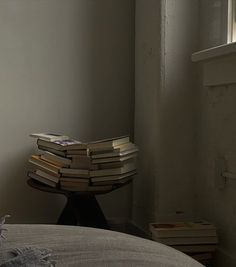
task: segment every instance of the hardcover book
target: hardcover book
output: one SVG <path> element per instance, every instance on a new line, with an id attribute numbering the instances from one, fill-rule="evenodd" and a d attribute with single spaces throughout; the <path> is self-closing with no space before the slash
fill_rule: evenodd
<path id="1" fill-rule="evenodd" d="M 216 227 L 212 224 L 208 222 L 204 221 L 198 221 L 196 222 L 180 222 L 160 223 L 151 223 L 149 224 L 149 228 L 150 232 L 154 234 L 157 238 L 168 237 L 188 237 L 193 236 L 191 237 L 200 236 L 216 236 Z"/>
<path id="2" fill-rule="evenodd" d="M 129 136 L 119 136 L 121 137 L 117 137 L 106 139 L 100 140 L 93 142 L 88 143 L 88 149 L 93 152 L 94 151 L 107 150 L 111 149 L 111 150 L 116 146 L 121 145 L 127 143 L 129 143 Z"/>
<path id="3" fill-rule="evenodd" d="M 41 159 L 39 155 L 32 155 L 30 159 L 29 158 L 29 163 L 31 163 L 37 169 L 43 170 L 44 171 L 50 174 L 54 174 L 55 175 L 60 176 L 60 173 L 61 167 L 58 166 L 45 161 Z"/>
<path id="4" fill-rule="evenodd" d="M 56 150 L 63 151 L 68 150 L 72 150 L 87 149 L 87 145 L 86 144 L 73 139 L 60 140 L 56 141 L 48 141 L 40 139 L 37 140 L 37 145 L 42 147 L 55 149 Z"/>
<path id="5" fill-rule="evenodd" d="M 48 141 L 57 141 L 66 140 L 70 138 L 67 136 L 55 133 L 31 133 L 30 136 L 36 138 Z"/>
<path id="6" fill-rule="evenodd" d="M 47 185 L 51 187 L 55 187 L 53 188 L 57 187 L 57 183 L 52 181 L 40 176 L 33 172 L 28 172 L 28 177 L 29 177 L 42 183 Z"/>
<path id="7" fill-rule="evenodd" d="M 175 245 L 184 245 L 203 244 L 216 244 L 218 243 L 218 239 L 217 236 L 209 236 L 185 237 L 175 237 L 159 238 L 154 234 L 152 234 L 152 238 L 153 240 L 170 246 Z"/>
<path id="8" fill-rule="evenodd" d="M 46 151 L 39 157 L 44 160 L 56 165 L 63 167 L 69 167 L 72 161 L 70 160 L 72 159 L 70 159 L 56 155 L 50 152 Z"/>
<path id="9" fill-rule="evenodd" d="M 136 173 L 135 169 L 134 171 L 131 171 L 121 175 L 113 175 L 109 176 L 93 177 L 91 178 L 91 182 L 95 183 L 98 182 L 104 182 L 115 181 L 119 182 L 119 181 L 124 179 L 124 178 L 132 176 L 136 174 Z"/>
<path id="10" fill-rule="evenodd" d="M 214 244 L 204 244 L 202 245 L 177 245 L 171 246 L 174 248 L 182 252 L 187 253 L 192 253 L 207 252 L 211 252 L 215 251 L 216 247 L 216 245 Z"/>
<path id="11" fill-rule="evenodd" d="M 109 169 L 98 170 L 90 171 L 90 177 L 96 177 L 105 176 L 120 175 L 133 171 L 136 169 L 136 164 L 134 163 L 128 163 L 123 166 L 119 168 Z"/>

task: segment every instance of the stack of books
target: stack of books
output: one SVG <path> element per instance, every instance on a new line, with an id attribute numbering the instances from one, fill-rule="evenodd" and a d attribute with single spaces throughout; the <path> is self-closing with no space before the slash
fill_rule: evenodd
<path id="1" fill-rule="evenodd" d="M 216 227 L 212 224 L 208 222 L 204 221 L 200 221 L 196 222 L 182 222 L 160 223 L 149 223 L 149 229 L 153 240 L 164 244 L 172 247 L 185 253 L 189 255 L 198 261 L 205 265 L 211 264 L 213 256 L 212 255 L 216 248 L 218 241 L 216 231 Z"/>
<path id="2" fill-rule="evenodd" d="M 137 146 L 133 144 L 128 136 L 123 136 L 86 143 L 71 139 L 68 136 L 48 133 L 39 133 L 29 135 L 36 138 L 39 151 L 37 154 L 31 156 L 29 160 L 33 169 L 28 172 L 28 176 L 40 182 L 52 187 L 59 188 L 70 191 L 109 191 L 116 185 L 123 184 L 131 181 L 136 172 L 136 161 L 138 150 Z"/>

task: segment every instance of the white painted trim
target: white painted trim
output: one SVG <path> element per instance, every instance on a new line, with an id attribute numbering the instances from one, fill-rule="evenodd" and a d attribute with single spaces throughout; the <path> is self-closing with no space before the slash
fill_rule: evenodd
<path id="1" fill-rule="evenodd" d="M 192 54 L 192 61 L 195 62 L 210 60 L 216 58 L 229 55 L 236 54 L 236 42 L 231 42 L 233 43 L 230 43 L 215 47 L 211 48 L 196 52 Z"/>
<path id="2" fill-rule="evenodd" d="M 236 77 L 235 73 L 236 65 L 236 54 L 226 57 L 217 58 L 213 60 L 205 62 L 204 61 L 203 68 L 203 85 L 206 86 L 218 86 L 234 84 L 236 83 Z"/>

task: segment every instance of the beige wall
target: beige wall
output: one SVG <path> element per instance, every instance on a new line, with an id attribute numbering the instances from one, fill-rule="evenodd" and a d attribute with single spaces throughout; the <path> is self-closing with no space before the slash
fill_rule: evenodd
<path id="1" fill-rule="evenodd" d="M 196 67 L 191 61 L 191 55 L 198 47 L 198 19 L 199 4 L 197 0 L 193 1 L 183 0 L 179 1 L 173 0 L 167 0 L 165 7 L 165 38 L 163 47 L 164 51 L 164 59 L 162 63 L 165 70 L 163 77 L 163 85 L 161 93 L 161 122 L 160 129 L 161 133 L 160 160 L 160 180 L 159 191 L 160 201 L 158 213 L 160 217 L 172 219 L 178 218 L 178 214 L 184 218 L 193 218 L 194 188 L 193 183 L 195 179 L 196 134 L 196 94 L 198 73 Z"/>
<path id="2" fill-rule="evenodd" d="M 147 229 L 147 224 L 152 220 L 168 220 L 178 218 L 178 212 L 183 213 L 180 218 L 193 216 L 194 193 L 193 195 L 195 174 L 196 136 L 196 102 L 195 98 L 197 73 L 194 65 L 191 61 L 191 53 L 197 49 L 198 43 L 198 1 L 177 0 L 150 1 L 138 0 L 136 4 L 136 68 L 135 79 L 136 87 L 135 110 L 135 139 L 140 147 L 140 169 L 138 178 L 134 186 L 133 219 L 138 225 Z"/>
<path id="3" fill-rule="evenodd" d="M 236 249 L 235 219 L 236 213 L 236 208 L 235 204 L 236 198 L 235 192 L 236 188 L 236 183 L 232 180 L 227 182 L 225 189 L 219 190 L 216 185 L 216 159 L 223 156 L 226 160 L 227 171 L 235 173 L 236 169 L 235 167 L 236 153 L 235 145 L 236 143 L 235 135 L 236 129 L 235 123 L 236 119 L 236 110 L 235 106 L 236 100 L 236 84 L 221 85 L 217 85 L 210 87 L 199 86 L 198 93 L 199 91 L 198 143 L 198 152 L 196 188 L 196 204 L 198 216 L 206 219 L 216 224 L 220 241 L 216 255 L 217 259 L 217 267 L 225 266 L 230 267 L 236 266 L 236 259 L 235 255 Z M 210 61 L 209 66 L 213 66 L 217 61 L 220 71 L 215 74 L 216 80 L 220 80 L 221 76 L 229 77 L 228 72 L 235 73 L 236 63 L 235 58 L 228 62 L 231 69 L 220 68 L 221 59 Z M 211 36 L 206 37 L 212 24 L 205 24 L 202 28 L 201 37 L 202 47 L 205 48 L 214 45 L 215 39 Z M 208 17 L 209 22 L 214 19 L 214 14 L 211 7 L 207 6 L 204 0 L 202 1 L 201 14 L 202 17 Z M 203 69 L 208 68 L 202 62 L 200 66 L 203 74 Z M 222 62 L 227 64 L 228 61 L 225 57 Z M 214 81 L 214 74 L 210 79 Z M 204 79 L 202 79 L 202 84 L 204 83 Z M 209 77 L 204 75 L 206 79 Z"/>
<path id="4" fill-rule="evenodd" d="M 133 133 L 133 108 L 134 104 L 133 64 L 134 4 L 132 0 L 96 0 L 1 0 L 0 5 L 0 76 L 1 84 L 0 111 L 1 125 L 0 138 L 1 142 L 0 161 L 0 214 L 8 213 L 12 215 L 11 222 L 55 222 L 64 202 L 64 198 L 33 190 L 26 185 L 27 158 L 33 152 L 34 142 L 28 136 L 30 132 L 47 131 L 53 131 L 62 132 L 79 139 L 94 139 L 116 135 Z M 130 188 L 128 187 L 99 198 L 108 217 L 128 217 L 130 212 Z"/>
<path id="5" fill-rule="evenodd" d="M 161 8 L 160 1 L 150 0 L 152 1 L 136 0 L 135 28 L 135 141 L 138 145 L 140 150 L 139 157 L 138 174 L 134 182 L 133 193 L 133 213 L 132 218 L 134 223 L 146 229 L 148 221 L 153 221 L 155 217 L 156 206 L 158 199 L 157 193 L 158 171 L 159 141 L 158 137 L 159 133 L 159 114 L 158 110 L 160 79 L 161 75 L 160 71 L 161 53 Z"/>
<path id="6" fill-rule="evenodd" d="M 219 190 L 215 185 L 215 160 L 220 156 L 226 158 L 228 171 L 236 172 L 235 162 L 236 158 L 235 140 L 236 98 L 236 87 L 234 83 L 224 86 L 203 87 L 200 81 L 199 64 L 190 62 L 191 53 L 204 48 L 222 44 L 227 38 L 224 30 L 225 20 L 224 14 L 226 1 L 211 0 L 193 1 L 182 0 L 152 1 L 136 0 L 136 66 L 135 81 L 136 85 L 135 110 L 135 139 L 140 147 L 140 167 L 139 174 L 134 185 L 133 200 L 133 220 L 137 224 L 147 230 L 147 223 L 153 220 L 193 217 L 205 219 L 215 223 L 218 229 L 220 244 L 216 255 L 217 261 L 217 266 L 236 266 L 235 249 L 236 249 L 235 220 L 236 212 L 235 181 L 228 181 L 224 190 Z M 236 62 L 234 57 L 234 62 L 229 64 L 233 68 L 231 73 L 235 72 Z M 175 215 L 176 211 L 184 211 L 185 215 Z M 222 75 L 227 70 L 223 69 L 216 76 Z"/>
<path id="7" fill-rule="evenodd" d="M 235 172 L 235 162 L 236 158 L 235 141 L 235 127 L 236 111 L 235 107 L 236 95 L 236 85 L 228 86 L 217 86 L 209 88 L 205 87 L 199 88 L 201 95 L 201 107 L 199 127 L 199 156 L 196 189 L 196 196 L 197 212 L 198 216 L 210 221 L 216 224 L 218 230 L 219 240 L 219 248 L 217 255 L 219 262 L 217 266 L 235 266 L 236 262 L 235 253 L 236 249 L 235 220 L 236 208 L 235 204 L 236 198 L 235 194 L 236 186 L 235 181 L 228 181 L 224 190 L 220 190 L 216 187 L 215 176 L 215 163 L 217 158 L 224 156 L 227 160 L 227 167 L 228 171 Z"/>

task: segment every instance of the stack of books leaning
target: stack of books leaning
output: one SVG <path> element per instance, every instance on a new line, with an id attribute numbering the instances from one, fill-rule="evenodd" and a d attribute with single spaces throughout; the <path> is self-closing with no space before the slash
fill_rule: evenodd
<path id="1" fill-rule="evenodd" d="M 123 136 L 86 143 L 71 139 L 67 136 L 48 133 L 38 133 L 29 135 L 38 139 L 37 140 L 38 153 L 31 155 L 29 161 L 31 165 L 31 169 L 28 173 L 29 177 L 49 186 L 69 191 L 108 191 L 113 189 L 117 185 L 121 185 L 130 182 L 136 173 L 136 161 L 138 150 L 137 146 L 131 142 L 129 136 Z"/>
<path id="2" fill-rule="evenodd" d="M 164 244 L 170 246 L 187 254 L 195 259 L 205 265 L 211 265 L 213 256 L 213 252 L 215 251 L 218 240 L 216 232 L 216 227 L 212 224 L 208 222 L 204 221 L 199 221 L 197 222 L 182 222 L 160 223 L 149 223 L 149 229 L 153 240 Z"/>

